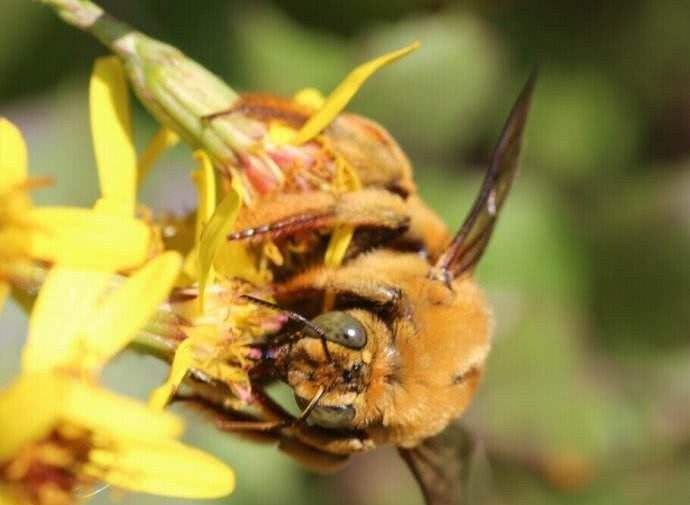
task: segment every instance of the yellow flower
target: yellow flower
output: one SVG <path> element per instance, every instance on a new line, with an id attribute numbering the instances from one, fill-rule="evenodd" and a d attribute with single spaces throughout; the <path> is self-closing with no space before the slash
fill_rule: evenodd
<path id="1" fill-rule="evenodd" d="M 27 175 L 27 157 L 25 143 L 18 129 L 4 118 L 0 118 L 0 287 L 0 291 L 6 291 L 13 274 L 13 268 L 32 259 L 70 266 L 109 270 L 129 269 L 143 262 L 147 258 L 150 232 L 145 225 L 131 217 L 109 215 L 82 208 L 57 206 L 43 207 L 33 207 L 27 191 L 34 183 Z"/>
<path id="2" fill-rule="evenodd" d="M 23 268 L 33 260 L 91 270 L 116 271 L 132 269 L 142 264 L 155 250 L 155 234 L 147 224 L 135 217 L 136 191 L 137 184 L 149 170 L 162 150 L 178 141 L 176 135 L 165 129 L 161 129 L 137 162 L 131 128 L 131 117 L 124 73 L 118 60 L 114 58 L 102 58 L 95 63 L 90 85 L 90 106 L 92 134 L 102 196 L 93 209 L 59 206 L 33 207 L 27 191 L 41 181 L 30 178 L 27 172 L 28 160 L 25 142 L 19 130 L 6 119 L 0 117 L 0 309 L 14 277 L 21 277 Z"/>
<path id="3" fill-rule="evenodd" d="M 231 470 L 214 458 L 177 441 L 183 427 L 181 421 L 171 414 L 153 411 L 133 400 L 109 392 L 95 385 L 98 370 L 129 342 L 167 296 L 180 270 L 181 258 L 177 253 L 167 252 L 155 258 L 114 289 L 110 275 L 102 272 L 81 272 L 60 268 L 52 270 L 40 292 L 30 319 L 29 338 L 22 355 L 22 375 L 0 394 L 0 484 L 3 480 L 5 493 L 40 504 L 72 503 L 70 494 L 99 480 L 130 490 L 180 497 L 212 498 L 230 493 L 234 486 L 234 476 Z"/>
<path id="4" fill-rule="evenodd" d="M 262 329 L 262 322 L 255 307 L 238 297 L 243 285 L 243 280 L 258 281 L 262 279 L 254 264 L 254 260 L 242 244 L 228 242 L 225 238 L 231 230 L 241 207 L 239 193 L 232 187 L 217 206 L 215 177 L 211 161 L 205 152 L 198 151 L 194 153 L 199 166 L 193 177 L 197 186 L 198 200 L 195 240 L 195 245 L 185 261 L 185 272 L 191 280 L 198 280 L 198 297 L 188 302 L 173 304 L 172 309 L 183 323 L 180 328 L 186 338 L 176 349 L 170 373 L 166 382 L 151 394 L 150 406 L 163 409 L 191 369 L 199 370 L 216 379 L 225 382 L 238 398 L 245 398 L 250 388 L 246 371 L 248 364 L 246 347 Z"/>

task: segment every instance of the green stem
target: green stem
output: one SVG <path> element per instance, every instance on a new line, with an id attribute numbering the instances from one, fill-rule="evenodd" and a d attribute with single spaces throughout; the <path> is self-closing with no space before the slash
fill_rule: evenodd
<path id="1" fill-rule="evenodd" d="M 82 30 L 90 33 L 110 49 L 119 54 L 118 43 L 127 34 L 136 32 L 133 28 L 105 13 L 101 7 L 87 0 L 39 0 L 43 3 L 53 8 L 64 21 Z"/>
<path id="2" fill-rule="evenodd" d="M 56 11 L 65 22 L 91 34 L 122 59 L 129 79 L 135 92 L 143 104 L 160 123 L 175 132 L 195 149 L 205 149 L 218 167 L 238 166 L 238 152 L 248 150 L 255 142 L 257 121 L 239 114 L 226 115 L 207 122 L 205 117 L 231 107 L 238 97 L 234 90 L 214 74 L 185 55 L 174 47 L 151 38 L 107 14 L 99 6 L 87 0 L 39 0 Z"/>

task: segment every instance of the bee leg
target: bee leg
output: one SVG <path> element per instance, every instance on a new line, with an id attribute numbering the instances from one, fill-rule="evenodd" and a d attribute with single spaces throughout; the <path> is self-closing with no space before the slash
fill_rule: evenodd
<path id="1" fill-rule="evenodd" d="M 233 433 L 244 439 L 254 442 L 263 443 L 276 443 L 279 439 L 279 432 L 275 430 L 271 431 L 268 423 L 273 421 L 267 422 L 257 415 L 228 408 L 218 401 L 216 397 L 211 398 L 203 394 L 203 390 L 190 394 L 176 394 L 172 401 L 182 403 L 205 415 L 219 430 Z"/>
<path id="2" fill-rule="evenodd" d="M 345 225 L 403 232 L 408 226 L 409 220 L 403 200 L 398 196 L 387 191 L 378 189 L 365 189 L 360 191 L 338 194 L 326 191 L 316 191 L 305 193 L 286 193 L 275 196 L 245 210 L 238 219 L 236 230 L 228 235 L 228 240 L 249 240 L 260 241 L 292 235 L 301 232 L 323 229 L 331 229 L 339 225 Z"/>
<path id="3" fill-rule="evenodd" d="M 401 291 L 394 286 L 374 280 L 365 270 L 364 274 L 360 269 L 346 265 L 337 269 L 325 268 L 319 268 L 297 275 L 285 283 L 274 286 L 274 295 L 279 303 L 287 303 L 291 300 L 308 298 L 314 295 L 320 296 L 328 290 L 336 293 L 340 296 L 359 299 L 365 302 L 377 305 L 381 308 L 396 308 L 402 299 Z"/>
<path id="4" fill-rule="evenodd" d="M 230 431 L 234 432 L 241 431 L 253 431 L 266 432 L 275 430 L 285 426 L 287 424 L 283 421 L 278 420 L 270 421 L 247 421 L 237 420 L 221 419 L 216 422 L 216 427 L 222 431 Z"/>
<path id="5" fill-rule="evenodd" d="M 335 454 L 323 451 L 305 444 L 300 441 L 293 438 L 283 438 L 279 441 L 278 448 L 285 453 L 309 469 L 315 472 L 325 474 L 336 472 L 344 467 L 347 463 L 349 459 L 348 455 Z"/>
<path id="6" fill-rule="evenodd" d="M 331 454 L 345 456 L 355 453 L 364 452 L 374 448 L 375 446 L 374 442 L 368 438 L 355 433 L 351 434 L 344 434 L 336 433 L 314 426 L 300 423 L 282 429 L 281 433 L 288 438 L 294 439 L 307 446 Z"/>
<path id="7" fill-rule="evenodd" d="M 281 448 L 285 447 L 287 452 L 297 449 L 298 443 L 311 449 L 307 453 L 315 451 L 324 452 L 331 456 L 345 456 L 353 453 L 365 451 L 373 447 L 373 442 L 366 438 L 355 435 L 345 435 L 337 434 L 321 428 L 308 425 L 300 418 L 293 416 L 268 395 L 260 388 L 255 388 L 254 393 L 256 405 L 261 411 L 261 418 L 267 421 L 245 424 L 244 428 L 239 424 L 226 424 L 226 426 L 231 427 L 229 431 L 242 430 L 270 431 L 276 434 L 280 440 Z"/>

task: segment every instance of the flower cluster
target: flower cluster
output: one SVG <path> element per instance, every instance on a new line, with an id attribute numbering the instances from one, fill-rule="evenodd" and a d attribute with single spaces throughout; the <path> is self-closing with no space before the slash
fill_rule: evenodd
<path id="1" fill-rule="evenodd" d="M 47 181 L 28 177 L 26 145 L 18 129 L 6 119 L 0 119 L 0 288 L 3 302 L 11 290 L 31 308 L 28 337 L 22 353 L 21 374 L 0 395 L 0 503 L 68 504 L 104 483 L 131 490 L 181 497 L 219 497 L 233 491 L 234 473 L 217 459 L 178 441 L 184 423 L 175 416 L 100 387 L 99 374 L 108 361 L 130 343 L 166 301 L 182 271 L 183 258 L 175 251 L 163 251 L 159 232 L 136 209 L 136 181 L 151 164 L 161 144 L 169 144 L 171 135 L 159 135 L 137 162 L 132 139 L 126 84 L 120 63 L 112 58 L 98 60 L 90 83 L 91 122 L 102 196 L 92 208 L 32 206 L 29 191 Z M 37 283 L 41 287 L 34 300 L 28 294 Z"/>
<path id="2" fill-rule="evenodd" d="M 145 37 L 137 32 L 122 37 L 111 48 L 118 55 L 99 59 L 95 64 L 89 88 L 91 128 L 101 195 L 91 208 L 33 206 L 29 192 L 51 181 L 29 176 L 26 147 L 20 131 L 6 119 L 0 119 L 0 307 L 10 293 L 30 312 L 29 333 L 22 354 L 21 373 L 0 395 L 0 503 L 69 504 L 106 484 L 124 489 L 180 497 L 212 498 L 230 493 L 235 485 L 232 471 L 214 457 L 178 442 L 184 423 L 164 409 L 190 377 L 225 386 L 223 403 L 239 411 L 253 402 L 249 373 L 253 345 L 285 324 L 284 315 L 247 301 L 245 294 L 269 296 L 274 268 L 285 263 L 284 253 L 269 238 L 258 246 L 226 240 L 247 208 L 255 210 L 281 192 L 299 192 L 317 188 L 336 195 L 359 190 L 367 183 L 321 132 L 338 117 L 362 84 L 378 69 L 416 49 L 417 43 L 358 66 L 327 98 L 311 88 L 298 92 L 291 100 L 277 101 L 278 108 L 288 103 L 284 117 L 261 117 L 261 104 L 273 98 L 239 99 L 228 87 L 173 48 L 145 38 L 143 43 L 130 37 Z M 156 219 L 136 201 L 137 188 L 162 152 L 182 139 L 193 146 L 196 168 L 191 175 L 199 196 L 194 217 Z M 114 356 L 133 343 L 171 363 L 167 380 L 151 393 L 148 404 L 107 391 L 98 383 L 101 370 Z M 163 126 L 138 157 L 134 147 L 127 81 Z M 354 231 L 351 225 L 334 226 L 322 262 L 335 267 L 342 262 Z M 233 98 L 234 109 L 208 115 L 213 99 Z M 72 6 L 88 9 L 75 19 L 86 24 L 92 4 L 82 1 Z M 310 246 L 292 244 L 299 255 Z M 301 116 L 298 124 L 290 119 L 293 112 Z M 166 64 L 155 65 L 161 53 Z M 66 8 L 64 17 L 78 12 Z M 75 2 L 50 0 L 56 5 Z"/>

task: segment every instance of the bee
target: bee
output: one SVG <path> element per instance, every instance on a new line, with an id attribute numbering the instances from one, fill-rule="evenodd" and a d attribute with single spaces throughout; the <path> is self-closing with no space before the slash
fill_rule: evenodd
<path id="1" fill-rule="evenodd" d="M 218 427 L 229 431 L 251 433 L 277 439 L 282 449 L 307 465 L 320 470 L 335 469 L 350 455 L 385 445 L 395 445 L 421 485 L 428 505 L 460 504 L 462 459 L 470 441 L 455 422 L 464 413 L 480 382 L 490 348 L 492 321 L 487 301 L 472 275 L 486 248 L 517 171 L 520 150 L 535 81 L 532 74 L 513 107 L 494 150 L 480 192 L 460 229 L 453 238 L 438 223 L 439 219 L 416 198 L 407 160 L 394 142 L 379 134 L 398 167 L 354 196 L 304 198 L 283 210 L 284 215 L 265 225 L 266 216 L 275 214 L 275 208 L 255 211 L 244 223 L 265 221 L 262 226 L 232 232 L 231 240 L 272 236 L 346 222 L 361 230 L 390 227 L 398 233 L 382 244 L 357 252 L 339 267 L 317 265 L 271 285 L 274 302 L 247 295 L 248 302 L 275 308 L 288 315 L 290 329 L 261 347 L 252 375 L 255 398 L 263 412 L 260 419 L 225 411 Z M 266 385 L 277 378 L 289 384 L 303 413 L 295 419 L 263 391 Z M 331 306 L 324 312 L 324 302 L 330 292 Z"/>

